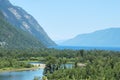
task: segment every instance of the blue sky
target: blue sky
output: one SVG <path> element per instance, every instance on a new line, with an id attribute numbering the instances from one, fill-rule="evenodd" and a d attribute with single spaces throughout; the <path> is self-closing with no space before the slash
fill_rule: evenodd
<path id="1" fill-rule="evenodd" d="M 120 27 L 120 0 L 10 0 L 13 4 L 21 7 L 34 17 L 44 29 L 50 37 L 54 40 L 64 40 L 75 37 L 76 35 L 85 33 L 89 33 L 100 29 L 104 29 L 114 27 Z"/>

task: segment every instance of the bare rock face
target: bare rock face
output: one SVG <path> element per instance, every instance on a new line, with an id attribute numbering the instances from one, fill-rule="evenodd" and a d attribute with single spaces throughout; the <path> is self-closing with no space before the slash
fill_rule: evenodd
<path id="1" fill-rule="evenodd" d="M 51 40 L 43 29 L 34 18 L 35 17 L 33 17 L 21 8 L 16 6 L 14 6 L 8 1 L 10 0 L 0 0 L 0 9 L 4 15 L 4 16 L 8 22 L 9 22 L 13 25 L 29 33 L 34 36 L 46 46 L 55 46 L 56 44 Z"/>
<path id="2" fill-rule="evenodd" d="M 27 32 L 22 30 L 22 29 L 15 27 L 8 22 L 5 18 L 1 11 L 0 12 L 0 48 L 5 48 L 14 49 L 18 48 L 21 49 L 28 48 L 26 49 L 31 48 L 44 48 L 45 47 L 43 43 L 42 43 L 37 39 L 33 36 Z"/>

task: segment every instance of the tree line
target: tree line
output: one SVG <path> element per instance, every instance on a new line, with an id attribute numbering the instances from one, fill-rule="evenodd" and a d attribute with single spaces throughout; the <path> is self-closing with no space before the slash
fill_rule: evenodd
<path id="1" fill-rule="evenodd" d="M 19 68 L 22 67 L 29 67 L 31 66 L 27 64 L 23 61 L 39 61 L 47 64 L 44 70 L 44 77 L 45 75 L 48 79 L 49 80 L 85 80 L 83 79 L 90 80 L 119 80 L 120 78 L 120 52 L 118 51 L 92 50 L 65 50 L 49 49 L 45 48 L 35 49 L 29 48 L 31 49 L 10 49 L 0 48 L 0 69 L 7 67 Z M 74 65 L 73 66 L 72 68 L 66 68 L 65 64 L 69 62 L 70 62 Z M 83 64 L 86 66 L 81 66 L 78 64 Z M 62 67 L 60 66 L 63 65 Z"/>

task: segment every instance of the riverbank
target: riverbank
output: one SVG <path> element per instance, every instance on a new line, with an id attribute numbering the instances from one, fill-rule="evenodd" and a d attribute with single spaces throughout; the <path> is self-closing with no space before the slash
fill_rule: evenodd
<path id="1" fill-rule="evenodd" d="M 35 64 L 30 64 L 34 66 L 34 67 L 38 67 L 44 69 L 45 68 L 45 64 L 37 63 Z"/>
<path id="2" fill-rule="evenodd" d="M 41 68 L 39 67 L 33 67 L 29 68 L 6 68 L 0 69 L 0 72 L 10 72 L 17 71 L 21 71 L 34 70 Z"/>

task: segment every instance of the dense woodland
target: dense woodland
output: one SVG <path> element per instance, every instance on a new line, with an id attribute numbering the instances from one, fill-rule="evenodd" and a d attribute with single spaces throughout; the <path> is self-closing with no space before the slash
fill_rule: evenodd
<path id="1" fill-rule="evenodd" d="M 47 76 L 48 80 L 85 80 L 83 79 L 90 80 L 119 80 L 120 78 L 120 54 L 119 52 L 105 51 L 100 51 L 96 50 L 90 51 L 86 51 L 80 50 L 82 51 L 77 51 L 77 53 L 75 57 L 74 56 L 75 61 L 74 65 L 72 69 L 68 69 L 64 68 L 56 70 L 51 74 L 52 73 L 48 73 Z M 84 66 L 80 66 L 75 64 L 79 64 L 77 63 L 82 63 L 86 65 Z"/>
<path id="2" fill-rule="evenodd" d="M 75 56 L 76 55 L 72 53 L 76 52 L 71 50 L 69 51 L 70 50 L 61 51 L 53 49 L 45 49 L 47 48 L 39 49 L 10 49 L 0 48 L 0 69 L 5 68 L 13 67 L 14 68 L 19 68 L 24 67 L 28 68 L 26 67 L 32 67 L 26 63 L 29 63 L 27 62 L 33 61 L 37 61 L 46 62 L 46 58 L 49 56 L 52 56 L 60 58 L 64 57 L 69 58 L 67 57 L 71 58 Z"/>
<path id="3" fill-rule="evenodd" d="M 46 63 L 46 67 L 44 70 L 44 74 L 48 79 L 49 80 L 81 80 L 85 79 L 90 80 L 119 80 L 120 78 L 120 52 L 114 51 L 95 50 L 88 50 L 90 51 L 84 50 L 65 50 L 47 49 L 46 48 L 40 49 L 11 49 L 6 49 L 0 48 L 0 69 L 9 68 L 11 67 L 16 68 L 20 68 L 24 67 L 28 68 L 32 66 L 30 65 L 29 65 L 25 62 L 30 61 L 38 61 Z M 73 65 L 73 67 L 69 69 L 69 68 L 64 67 L 66 66 L 61 67 L 61 63 L 63 65 L 67 63 L 72 63 Z M 84 64 L 84 66 L 77 65 L 81 63 L 82 64 Z"/>

